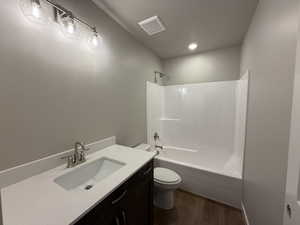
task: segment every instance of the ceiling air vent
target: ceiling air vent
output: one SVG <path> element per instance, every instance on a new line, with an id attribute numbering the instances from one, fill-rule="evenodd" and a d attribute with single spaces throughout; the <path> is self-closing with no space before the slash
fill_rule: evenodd
<path id="1" fill-rule="evenodd" d="M 166 29 L 162 23 L 158 16 L 154 16 L 149 18 L 148 18 L 138 23 L 141 28 L 149 35 L 153 35 L 161 32 L 166 30 Z"/>

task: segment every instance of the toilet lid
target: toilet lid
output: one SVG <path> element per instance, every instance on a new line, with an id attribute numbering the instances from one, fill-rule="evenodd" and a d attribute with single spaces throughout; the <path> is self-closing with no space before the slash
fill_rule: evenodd
<path id="1" fill-rule="evenodd" d="M 175 172 L 169 169 L 165 168 L 158 167 L 154 169 L 154 180 L 156 180 L 160 182 L 167 183 L 172 183 L 176 182 L 181 179 L 179 175 Z"/>

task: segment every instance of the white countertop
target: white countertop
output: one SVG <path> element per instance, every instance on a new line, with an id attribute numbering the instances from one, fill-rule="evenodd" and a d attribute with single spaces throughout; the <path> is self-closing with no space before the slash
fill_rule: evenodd
<path id="1" fill-rule="evenodd" d="M 126 165 L 115 172 L 98 183 L 90 190 L 86 191 L 78 189 L 67 191 L 55 183 L 54 179 L 61 175 L 66 173 L 81 166 L 81 165 L 67 170 L 66 165 L 58 167 L 27 179 L 15 184 L 2 189 L 1 194 L 3 217 L 3 225 L 69 225 L 74 223 L 80 216 L 84 214 L 106 197 L 144 165 L 154 157 L 155 153 L 138 150 L 118 145 L 113 145 L 87 156 L 87 163 L 103 157 L 107 157 L 113 159 L 126 163 Z"/>

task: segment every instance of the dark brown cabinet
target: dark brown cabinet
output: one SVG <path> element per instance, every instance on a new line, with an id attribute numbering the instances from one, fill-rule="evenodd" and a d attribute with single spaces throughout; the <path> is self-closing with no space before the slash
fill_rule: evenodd
<path id="1" fill-rule="evenodd" d="M 151 161 L 144 166 L 116 190 L 94 208 L 74 225 L 153 225 L 153 162 Z"/>

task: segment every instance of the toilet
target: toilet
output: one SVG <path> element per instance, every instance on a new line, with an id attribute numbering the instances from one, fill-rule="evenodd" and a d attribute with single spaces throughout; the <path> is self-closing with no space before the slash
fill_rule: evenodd
<path id="1" fill-rule="evenodd" d="M 174 206 L 174 194 L 175 190 L 179 187 L 182 181 L 181 177 L 174 171 L 167 168 L 157 167 L 155 168 L 154 169 L 154 205 L 159 208 L 168 210 L 173 208 Z M 146 144 L 142 144 L 138 146 L 137 145 L 136 149 L 147 151 L 151 151 L 151 146 Z"/>
<path id="2" fill-rule="evenodd" d="M 181 178 L 176 172 L 169 169 L 160 167 L 156 167 L 155 169 L 154 167 L 154 205 L 159 208 L 166 209 L 172 209 L 174 206 L 174 193 L 176 189 L 180 186 L 181 182 Z"/>

